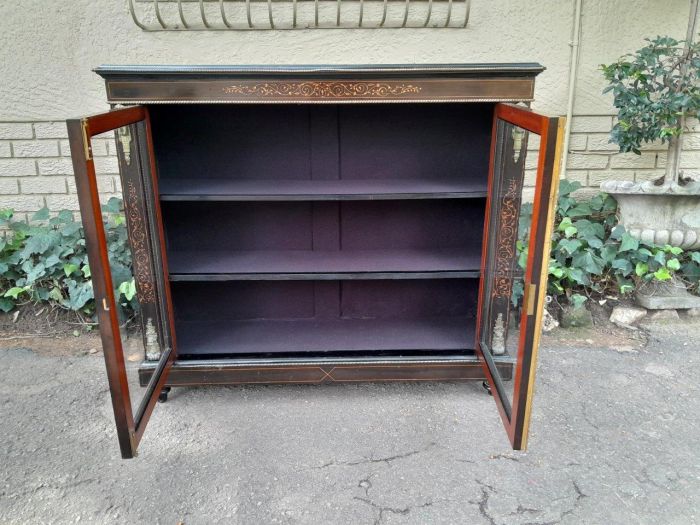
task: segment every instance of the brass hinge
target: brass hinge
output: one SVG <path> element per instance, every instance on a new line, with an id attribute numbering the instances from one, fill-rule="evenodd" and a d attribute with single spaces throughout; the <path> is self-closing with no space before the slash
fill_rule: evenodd
<path id="1" fill-rule="evenodd" d="M 535 311 L 536 296 L 537 286 L 536 284 L 529 284 L 527 290 L 527 306 L 526 311 L 528 316 L 534 315 Z"/>
<path id="2" fill-rule="evenodd" d="M 86 160 L 92 160 L 93 157 L 92 152 L 91 143 L 89 139 L 88 128 L 88 123 L 87 119 L 81 119 L 81 125 L 83 142 L 84 152 Z"/>

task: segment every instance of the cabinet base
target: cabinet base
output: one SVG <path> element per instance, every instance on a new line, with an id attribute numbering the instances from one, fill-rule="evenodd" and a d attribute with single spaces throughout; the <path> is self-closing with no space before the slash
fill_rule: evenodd
<path id="1" fill-rule="evenodd" d="M 306 384 L 357 382 L 406 381 L 446 381 L 485 380 L 482 365 L 476 356 L 455 356 L 453 357 L 417 358 L 406 357 L 287 359 L 227 359 L 205 360 L 179 360 L 173 364 L 165 384 L 170 387 L 176 386 L 291 383 Z M 509 357 L 495 358 L 502 379 L 511 380 L 515 361 Z M 141 386 L 146 386 L 158 364 L 146 361 L 139 367 L 139 378 Z"/>

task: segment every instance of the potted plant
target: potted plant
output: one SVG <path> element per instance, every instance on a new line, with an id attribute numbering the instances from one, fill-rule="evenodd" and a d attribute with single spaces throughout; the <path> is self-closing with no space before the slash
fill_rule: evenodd
<path id="1" fill-rule="evenodd" d="M 645 242 L 693 250 L 700 248 L 700 183 L 680 170 L 680 160 L 683 136 L 688 118 L 697 117 L 700 112 L 700 43 L 692 42 L 696 13 L 692 11 L 687 40 L 681 41 L 666 36 L 647 40 L 647 45 L 632 54 L 623 56 L 615 63 L 600 66 L 609 85 L 603 93 L 612 92 L 614 106 L 618 109 L 617 120 L 611 133 L 611 141 L 619 145 L 621 152 L 632 152 L 639 154 L 644 143 L 660 142 L 668 145 L 668 157 L 664 175 L 657 180 L 638 183 L 611 180 L 601 183 L 601 189 L 614 196 L 618 203 L 620 222 L 631 235 Z M 639 290 L 638 297 L 643 305 L 652 308 L 681 308 L 700 305 L 689 299 L 682 283 L 674 281 L 652 290 Z M 685 299 L 680 302 L 666 299 L 681 294 Z"/>

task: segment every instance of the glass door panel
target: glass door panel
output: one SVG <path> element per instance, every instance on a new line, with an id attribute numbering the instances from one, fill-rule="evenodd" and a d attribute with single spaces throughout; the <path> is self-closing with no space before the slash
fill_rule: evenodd
<path id="1" fill-rule="evenodd" d="M 546 271 L 551 233 L 552 207 L 556 191 L 555 167 L 558 162 L 557 139 L 562 122 L 558 119 L 545 117 L 518 106 L 497 104 L 495 112 L 483 256 L 477 344 L 491 388 L 513 447 L 517 449 L 524 448 L 526 441 L 546 280 Z"/>
<path id="2" fill-rule="evenodd" d="M 169 290 L 165 281 L 167 270 L 163 256 L 162 235 L 159 228 L 160 217 L 151 151 L 150 128 L 147 111 L 144 107 L 135 106 L 68 122 L 69 135 L 81 212 L 87 245 L 90 272 L 120 448 L 124 458 L 133 457 L 175 357 L 169 303 Z M 143 361 L 156 361 L 155 372 L 140 382 L 139 375 Z M 111 166 L 109 157 L 100 155 L 111 148 L 116 148 L 119 167 Z"/>

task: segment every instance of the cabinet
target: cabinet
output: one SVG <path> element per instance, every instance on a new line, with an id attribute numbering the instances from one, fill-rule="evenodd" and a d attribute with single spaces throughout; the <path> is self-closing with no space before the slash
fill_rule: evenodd
<path id="1" fill-rule="evenodd" d="M 95 70 L 105 79 L 111 112 L 67 121 L 119 442 L 123 457 L 133 457 L 158 398 L 166 388 L 185 385 L 381 381 L 488 380 L 513 448 L 525 448 L 547 271 L 546 263 L 557 178 L 561 121 L 529 111 L 539 64 L 470 64 L 465 65 L 296 67 L 101 66 Z M 113 129 L 115 133 L 145 353 L 139 367 L 140 386 L 130 385 L 99 196 L 91 138 Z"/>

